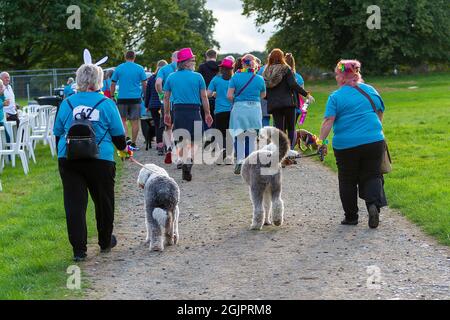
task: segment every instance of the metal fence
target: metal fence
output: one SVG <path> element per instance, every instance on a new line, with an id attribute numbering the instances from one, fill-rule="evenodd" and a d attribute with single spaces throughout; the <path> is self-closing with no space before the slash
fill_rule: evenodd
<path id="1" fill-rule="evenodd" d="M 41 96 L 50 96 L 54 95 L 54 89 L 56 88 L 65 86 L 69 77 L 75 77 L 76 68 L 68 68 L 64 69 L 53 69 L 31 70 L 22 70 L 8 71 L 11 77 L 11 84 L 15 92 L 16 99 L 26 99 L 29 101 Z"/>

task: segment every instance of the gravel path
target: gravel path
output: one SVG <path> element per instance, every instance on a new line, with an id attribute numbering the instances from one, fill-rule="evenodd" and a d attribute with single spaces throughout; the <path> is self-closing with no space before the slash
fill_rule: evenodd
<path id="1" fill-rule="evenodd" d="M 247 189 L 240 176 L 233 175 L 233 166 L 194 166 L 192 183 L 181 182 L 181 172 L 172 166 L 168 167 L 154 150 L 136 152 L 136 159 L 144 163 L 152 162 L 165 167 L 181 187 L 180 242 L 178 246 L 169 247 L 162 253 L 152 253 L 144 243 L 145 236 L 143 194 L 135 184 L 140 167 L 126 162 L 123 177 L 119 183 L 122 191 L 117 197 L 115 233 L 120 244 L 109 254 L 100 255 L 94 242 L 89 249 L 89 258 L 82 267 L 91 284 L 91 288 L 86 290 L 86 298 L 91 299 L 450 299 L 450 248 L 439 245 L 394 210 L 382 210 L 379 229 L 373 230 L 368 229 L 365 207 L 361 202 L 360 224 L 356 226 L 341 226 L 342 215 L 336 174 L 312 159 L 303 159 L 297 165 L 284 169 L 283 196 L 285 204 L 285 224 L 281 227 L 265 227 L 262 232 L 250 231 L 252 208 Z"/>

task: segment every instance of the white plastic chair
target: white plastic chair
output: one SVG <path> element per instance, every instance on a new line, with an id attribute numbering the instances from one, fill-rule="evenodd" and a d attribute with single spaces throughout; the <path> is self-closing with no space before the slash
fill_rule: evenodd
<path id="1" fill-rule="evenodd" d="M 41 132 L 40 131 L 36 132 L 33 132 L 31 136 L 30 135 L 30 140 L 32 147 L 31 149 L 35 149 L 36 145 L 38 141 L 43 141 L 44 143 L 49 145 L 52 156 L 53 157 L 55 156 L 56 152 L 56 145 L 55 138 L 53 134 L 53 128 L 55 120 L 56 114 L 56 108 L 53 108 L 48 115 L 48 119 L 45 120 L 46 124 L 45 130 Z"/>
<path id="2" fill-rule="evenodd" d="M 25 118 L 21 120 L 19 127 L 17 131 L 16 141 L 9 143 L 10 149 L 0 149 L 0 174 L 3 170 L 5 157 L 11 156 L 12 167 L 15 167 L 15 160 L 16 156 L 20 156 L 20 157 L 25 175 L 27 175 L 29 171 L 28 161 L 25 150 L 26 146 L 26 140 L 27 132 L 29 129 L 29 119 Z"/>

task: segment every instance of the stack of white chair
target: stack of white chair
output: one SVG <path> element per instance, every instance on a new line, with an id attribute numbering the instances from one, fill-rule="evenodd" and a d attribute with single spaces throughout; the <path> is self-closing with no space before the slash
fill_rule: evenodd
<path id="1" fill-rule="evenodd" d="M 5 144 L 10 148 L 3 147 L 0 150 L 0 173 L 2 172 L 5 164 L 5 160 L 9 155 L 11 158 L 12 167 L 15 167 L 16 160 L 16 156 L 20 157 L 25 175 L 27 175 L 29 171 L 28 161 L 27 159 L 26 150 L 29 139 L 29 118 L 25 117 L 21 119 L 19 127 L 18 127 L 15 141 Z"/>
<path id="2" fill-rule="evenodd" d="M 55 138 L 53 134 L 53 128 L 55 120 L 56 114 L 56 108 L 52 107 L 53 108 L 44 108 L 40 109 L 40 113 L 34 117 L 33 123 L 38 123 L 41 125 L 45 123 L 45 127 L 42 129 L 37 126 L 33 129 L 32 128 L 32 133 L 30 137 L 30 141 L 32 145 L 32 149 L 35 149 L 36 145 L 38 141 L 43 141 L 44 143 L 49 145 L 52 157 L 54 157 L 56 153 L 56 145 Z"/>

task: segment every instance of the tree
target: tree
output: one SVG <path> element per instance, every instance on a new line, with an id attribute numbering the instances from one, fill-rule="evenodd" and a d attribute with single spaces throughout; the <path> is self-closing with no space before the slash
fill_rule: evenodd
<path id="1" fill-rule="evenodd" d="M 2 69 L 20 69 L 58 67 L 71 67 L 80 65 L 82 61 L 82 52 L 84 48 L 89 48 L 95 58 L 106 55 L 116 56 L 121 44 L 121 35 L 115 32 L 119 22 L 114 15 L 117 4 L 115 0 L 77 0 L 60 0 L 56 1 L 38 0 L 17 1 L 13 0 L 0 0 L 0 7 L 8 10 L 0 10 L 0 65 Z M 67 8 L 73 4 L 78 5 L 81 10 L 81 30 L 67 28 L 67 20 L 70 16 L 67 12 Z"/>
<path id="2" fill-rule="evenodd" d="M 244 15 L 256 14 L 258 26 L 273 20 L 278 22 L 279 29 L 268 42 L 268 49 L 279 47 L 291 51 L 305 63 L 330 69 L 341 58 L 356 58 L 362 61 L 365 70 L 380 73 L 399 65 L 415 66 L 432 63 L 447 63 L 450 59 L 450 4 L 445 0 L 428 1 L 424 0 L 378 0 L 377 4 L 381 10 L 381 29 L 370 30 L 365 23 L 369 17 L 367 9 L 371 3 L 367 0 L 244 0 Z"/>

